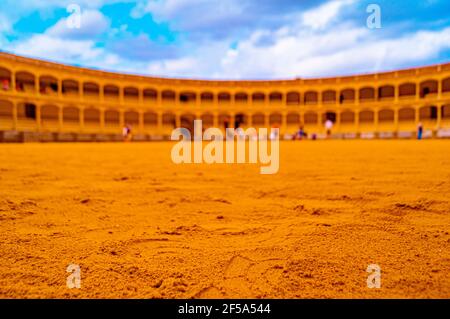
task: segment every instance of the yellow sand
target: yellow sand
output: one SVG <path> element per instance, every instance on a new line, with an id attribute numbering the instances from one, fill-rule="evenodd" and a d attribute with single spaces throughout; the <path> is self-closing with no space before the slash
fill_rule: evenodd
<path id="1" fill-rule="evenodd" d="M 326 141 L 281 143 L 280 172 L 276 175 L 259 175 L 259 165 L 174 165 L 170 159 L 171 143 L 52 144 L 0 145 L 0 298 L 110 298 L 255 298 L 348 298 L 363 297 L 450 298 L 450 141 L 433 140 L 429 141 Z M 82 289 L 66 288 L 66 267 L 72 263 L 81 265 Z M 368 264 L 379 264 L 382 270 L 381 289 L 366 288 Z"/>

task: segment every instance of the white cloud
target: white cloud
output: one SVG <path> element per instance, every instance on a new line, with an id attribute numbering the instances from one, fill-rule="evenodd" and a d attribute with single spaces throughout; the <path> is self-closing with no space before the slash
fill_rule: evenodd
<path id="1" fill-rule="evenodd" d="M 333 0 L 313 9 L 302 12 L 297 11 L 288 16 L 283 15 L 281 26 L 275 28 L 273 24 L 263 27 L 254 28 L 248 33 L 243 33 L 238 38 L 212 37 L 205 41 L 178 42 L 177 52 L 184 53 L 170 56 L 165 50 L 169 44 L 161 45 L 162 49 L 157 51 L 158 47 L 153 47 L 153 51 L 149 51 L 153 42 L 144 36 L 125 41 L 124 34 L 128 32 L 126 23 L 110 32 L 110 41 L 120 41 L 110 44 L 121 44 L 120 50 L 108 51 L 114 46 L 98 47 L 95 36 L 111 28 L 109 22 L 100 11 L 88 10 L 83 13 L 81 30 L 67 29 L 64 18 L 47 30 L 44 34 L 34 35 L 27 39 L 6 44 L 0 33 L 0 43 L 4 49 L 20 54 L 69 63 L 120 71 L 142 73 L 163 76 L 240 79 L 249 78 L 275 78 L 328 76 L 378 71 L 428 63 L 432 59 L 436 58 L 445 50 L 450 49 L 450 28 L 439 29 L 435 27 L 433 31 L 420 31 L 388 38 L 388 32 L 367 29 L 363 20 L 359 26 L 349 22 L 341 21 L 344 9 L 356 0 Z M 185 19 L 198 30 L 199 24 L 212 22 L 202 16 L 192 20 L 193 6 L 211 6 L 209 0 L 169 0 L 165 2 L 141 2 L 142 10 L 152 10 L 156 17 L 176 19 L 185 11 L 190 18 Z M 123 52 L 133 51 L 139 52 L 152 52 L 156 55 L 141 55 L 137 57 Z M 234 16 L 233 11 L 222 10 L 211 15 Z M 246 4 L 246 0 L 232 0 L 235 5 L 239 1 Z M 8 28 L 10 24 L 6 23 L 2 28 Z M 99 6 L 100 0 L 94 4 Z M 0 32 L 2 27 L 0 20 Z"/>
<path id="2" fill-rule="evenodd" d="M 0 12 L 0 48 L 8 44 L 6 43 L 8 42 L 5 36 L 5 34 L 7 34 L 11 32 L 11 22 L 7 16 L 4 13 Z"/>
<path id="3" fill-rule="evenodd" d="M 252 78 L 276 78 L 330 76 L 380 71 L 427 63 L 431 59 L 437 58 L 442 51 L 450 49 L 450 28 L 431 31 L 419 31 L 388 39 L 385 33 L 370 30 L 363 25 L 359 26 L 341 20 L 342 13 L 345 8 L 355 3 L 355 0 L 332 0 L 320 6 L 301 13 L 294 13 L 279 29 L 258 29 L 239 41 L 237 45 L 231 49 L 224 40 L 210 41 L 202 44 L 192 53 L 177 59 L 154 62 L 149 64 L 148 71 L 154 75 L 211 78 L 231 78 L 235 79 Z M 172 12 L 179 12 L 181 4 L 173 1 L 168 1 L 164 7 L 155 4 L 152 10 L 166 10 L 161 13 L 169 17 Z"/>
<path id="4" fill-rule="evenodd" d="M 149 71 L 155 75 L 176 76 L 198 76 L 204 78 L 273 78 L 331 76 L 343 74 L 352 74 L 404 67 L 416 63 L 423 63 L 429 59 L 437 57 L 443 50 L 450 49 L 450 28 L 437 31 L 421 31 L 407 35 L 397 39 L 375 39 L 367 28 L 341 28 L 324 33 L 315 32 L 309 33 L 300 31 L 296 34 L 285 34 L 276 38 L 273 43 L 266 46 L 258 46 L 258 40 L 265 32 L 257 31 L 248 39 L 240 43 L 236 49 L 226 49 L 222 46 L 199 48 L 196 55 L 162 63 L 158 62 L 150 64 Z"/>
<path id="5" fill-rule="evenodd" d="M 35 35 L 23 42 L 11 44 L 6 48 L 7 50 L 21 55 L 39 58 L 70 64 L 80 64 L 84 66 L 111 70 L 116 69 L 126 71 L 127 67 L 121 66 L 122 59 L 116 55 L 110 53 L 101 48 L 97 48 L 94 41 L 88 40 L 80 40 L 62 39 L 44 34 L 40 35 Z"/>
<path id="6" fill-rule="evenodd" d="M 51 36 L 59 37 L 61 38 L 65 37 L 74 38 L 90 38 L 103 33 L 109 29 L 110 23 L 108 19 L 100 12 L 96 10 L 86 10 L 81 12 L 80 19 L 80 28 L 70 28 L 67 23 L 68 18 L 64 18 L 60 19 L 57 23 L 48 29 L 45 33 Z"/>
<path id="7" fill-rule="evenodd" d="M 78 61 L 80 60 L 85 61 L 94 59 L 99 57 L 100 53 L 101 53 L 99 49 L 95 49 L 95 43 L 90 40 L 74 40 L 62 39 L 44 34 L 40 35 L 35 35 L 23 42 L 19 43 L 13 47 L 14 52 L 25 55 L 30 56 L 49 58 L 61 61 Z"/>
<path id="8" fill-rule="evenodd" d="M 165 1 L 152 1 L 140 2 L 134 9 L 132 13 L 134 17 L 140 17 L 144 14 L 150 12 L 158 21 L 167 20 L 171 20 L 177 17 L 181 17 L 186 14 L 186 12 L 190 13 L 195 12 L 203 12 L 208 14 L 203 15 L 201 19 L 189 19 L 194 24 L 200 20 L 207 19 L 208 21 L 210 17 L 229 16 L 242 13 L 241 8 L 242 1 L 232 0 L 223 1 L 219 0 L 167 0 Z M 210 9 L 207 11 L 203 11 L 206 9 Z"/>
<path id="9" fill-rule="evenodd" d="M 0 12 L 0 33 L 9 32 L 11 31 L 11 26 L 12 28 L 11 22 L 7 15 L 2 12 Z"/>
<path id="10" fill-rule="evenodd" d="M 107 31 L 110 25 L 108 19 L 100 12 L 96 10 L 84 10 L 81 16 L 81 26 L 79 29 L 73 28 L 68 28 L 65 17 L 61 19 L 42 34 L 35 34 L 25 39 L 17 40 L 12 42 L 4 41 L 2 49 L 21 55 L 45 59 L 70 64 L 79 64 L 92 67 L 113 69 L 120 64 L 121 60 L 118 56 L 107 51 L 103 48 L 98 48 L 95 40 L 95 36 Z M 2 42 L 0 36 L 0 43 Z"/>
<path id="11" fill-rule="evenodd" d="M 23 18 L 28 16 L 32 13 L 38 12 L 43 19 L 53 17 L 56 9 L 66 9 L 71 4 L 78 4 L 83 11 L 95 10 L 102 7 L 106 4 L 110 4 L 122 2 L 132 2 L 136 0 L 44 0 L 46 1 L 38 0 L 0 0 L 0 34 L 14 33 L 12 26 Z"/>
<path id="12" fill-rule="evenodd" d="M 159 23 L 167 23 L 171 29 L 180 32 L 184 32 L 193 40 L 198 42 L 205 39 L 223 39 L 248 35 L 249 31 L 261 27 L 275 29 L 279 28 L 292 17 L 292 13 L 301 11 L 329 0 L 214 0 L 140 0 L 132 11 L 132 18 L 139 18 L 150 12 L 153 19 Z M 341 0 L 345 2 L 350 0 Z"/>
<path id="13" fill-rule="evenodd" d="M 302 14 L 302 22 L 304 26 L 311 28 L 315 30 L 322 29 L 329 25 L 333 20 L 337 18 L 341 10 L 346 6 L 353 4 L 356 1 L 352 0 L 335 0 L 326 3 L 316 8 L 309 10 Z"/>
<path id="14" fill-rule="evenodd" d="M 165 60 L 156 62 L 149 65 L 147 72 L 151 74 L 176 74 L 177 76 L 181 76 L 191 74 L 193 70 L 200 67 L 198 60 L 193 57 L 185 57 L 181 58 L 172 60 Z"/>
<path id="15" fill-rule="evenodd" d="M 2 0 L 5 8 L 9 8 L 12 10 L 20 8 L 22 12 L 28 11 L 41 10 L 50 10 L 54 8 L 65 8 L 71 4 L 76 4 L 83 8 L 94 9 L 100 8 L 106 4 L 110 4 L 120 2 L 132 2 L 129 0 L 44 0 L 46 1 L 38 0 Z"/>

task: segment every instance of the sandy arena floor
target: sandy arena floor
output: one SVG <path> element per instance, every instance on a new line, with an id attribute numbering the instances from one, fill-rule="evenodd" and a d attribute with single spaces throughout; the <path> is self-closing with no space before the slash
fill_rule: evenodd
<path id="1" fill-rule="evenodd" d="M 259 175 L 259 165 L 174 165 L 170 159 L 171 143 L 97 144 L 44 144 L 0 145 L 0 298 L 211 298 L 358 298 L 423 297 L 450 298 L 450 141 L 434 140 L 430 141 L 329 141 L 281 143 L 280 172 L 276 175 Z M 81 265 L 82 289 L 66 288 L 66 267 L 72 263 Z M 367 265 L 379 264 L 382 272 L 380 289 L 367 289 Z"/>

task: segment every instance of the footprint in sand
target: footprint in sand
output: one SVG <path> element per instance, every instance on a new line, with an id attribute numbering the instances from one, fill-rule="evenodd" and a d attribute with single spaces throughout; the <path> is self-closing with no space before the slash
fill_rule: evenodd
<path id="1" fill-rule="evenodd" d="M 229 278 L 244 277 L 246 276 L 247 271 L 254 263 L 251 259 L 237 255 L 231 258 L 228 262 L 225 268 L 224 275 L 225 278 Z"/>

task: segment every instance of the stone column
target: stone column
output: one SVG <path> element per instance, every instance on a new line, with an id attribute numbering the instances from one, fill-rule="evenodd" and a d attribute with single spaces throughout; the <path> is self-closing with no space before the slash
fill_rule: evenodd
<path id="1" fill-rule="evenodd" d="M 270 114 L 268 113 L 264 113 L 264 127 L 269 128 L 270 128 Z"/>
<path id="2" fill-rule="evenodd" d="M 235 114 L 236 113 L 232 112 L 230 114 L 230 120 L 229 118 L 230 123 L 228 124 L 230 124 L 229 128 L 235 128 Z"/>
<path id="3" fill-rule="evenodd" d="M 105 111 L 102 107 L 100 110 L 100 128 L 101 132 L 104 132 L 105 128 Z"/>
<path id="4" fill-rule="evenodd" d="M 235 95 L 232 93 L 230 93 L 230 105 L 232 110 L 235 111 L 235 104 L 236 106 L 235 99 Z"/>
<path id="5" fill-rule="evenodd" d="M 157 108 L 160 109 L 162 106 L 162 91 L 157 90 L 156 93 L 157 94 L 156 99 Z"/>
<path id="6" fill-rule="evenodd" d="M 62 132 L 63 128 L 63 107 L 59 106 L 58 109 L 58 128 L 59 132 Z"/>
<path id="7" fill-rule="evenodd" d="M 419 101 L 420 99 L 420 83 L 416 83 L 416 101 Z"/>
<path id="8" fill-rule="evenodd" d="M 374 118 L 375 134 L 379 135 L 377 134 L 379 134 L 378 130 L 379 132 L 379 117 L 378 110 L 374 110 Z"/>
<path id="9" fill-rule="evenodd" d="M 141 106 L 142 105 L 144 101 L 143 97 L 144 97 L 143 93 L 143 89 L 142 88 L 138 88 L 138 102 Z"/>
<path id="10" fill-rule="evenodd" d="M 280 131 L 281 129 L 280 135 L 282 134 L 286 134 L 287 132 L 287 114 L 288 113 L 284 112 L 282 114 L 281 126 Z"/>
<path id="11" fill-rule="evenodd" d="M 355 130 L 357 135 L 361 134 L 360 133 L 360 118 L 359 113 L 357 110 L 355 113 Z"/>
<path id="12" fill-rule="evenodd" d="M 437 107 L 437 113 L 436 126 L 436 130 L 439 130 L 441 127 L 442 114 L 442 110 L 443 104 L 438 104 Z"/>
<path id="13" fill-rule="evenodd" d="M 285 107 L 287 106 L 287 92 L 283 92 L 282 95 L 282 106 Z"/>
<path id="14" fill-rule="evenodd" d="M 85 98 L 84 93 L 84 83 L 85 82 L 81 81 L 78 88 L 79 92 L 79 96 L 82 102 L 83 101 L 84 101 Z"/>
<path id="15" fill-rule="evenodd" d="M 120 128 L 123 128 L 125 123 L 124 111 L 123 110 L 119 110 L 119 124 Z"/>
<path id="16" fill-rule="evenodd" d="M 264 94 L 264 108 L 267 109 L 268 109 L 270 105 L 269 101 L 270 102 L 269 94 L 266 94 L 266 92 L 262 93 Z"/>
<path id="17" fill-rule="evenodd" d="M 247 113 L 247 127 L 252 127 L 253 123 L 252 122 L 252 113 Z"/>
<path id="18" fill-rule="evenodd" d="M 34 105 L 36 106 L 36 117 L 37 131 L 40 132 L 41 130 L 41 105 L 39 104 Z"/>
<path id="19" fill-rule="evenodd" d="M 396 134 L 398 134 L 399 126 L 399 109 L 394 109 L 394 129 Z"/>
<path id="20" fill-rule="evenodd" d="M 40 76 L 38 75 L 36 75 L 35 80 L 35 94 L 40 94 Z"/>
<path id="21" fill-rule="evenodd" d="M 122 106 L 124 103 L 124 89 L 123 87 L 119 87 L 119 101 Z"/>
<path id="22" fill-rule="evenodd" d="M 15 71 L 13 71 L 15 70 L 11 71 L 11 90 L 14 91 L 16 90 L 16 82 Z"/>
<path id="23" fill-rule="evenodd" d="M 218 113 L 213 113 L 213 127 L 218 128 L 219 125 L 218 120 L 219 116 Z"/>
<path id="24" fill-rule="evenodd" d="M 81 109 L 80 107 L 79 114 L 79 119 L 80 131 L 82 132 L 84 129 L 84 107 L 82 107 Z"/>
<path id="25" fill-rule="evenodd" d="M 420 120 L 420 118 L 419 107 L 415 107 L 415 125 L 416 129 Z"/>
<path id="26" fill-rule="evenodd" d="M 18 127 L 18 107 L 17 102 L 13 102 L 12 116 L 13 122 L 13 130 L 17 131 Z"/>
<path id="27" fill-rule="evenodd" d="M 142 135 L 144 132 L 144 113 L 143 111 L 139 111 L 138 115 L 139 117 L 138 122 L 139 120 L 139 131 Z"/>
<path id="28" fill-rule="evenodd" d="M 57 89 L 58 98 L 62 98 L 62 80 L 60 79 L 58 79 L 58 91 Z"/>
<path id="29" fill-rule="evenodd" d="M 318 130 L 321 131 L 322 127 L 322 117 L 323 113 L 321 112 L 317 112 L 317 117 L 318 115 L 317 122 Z"/>
<path id="30" fill-rule="evenodd" d="M 336 127 L 335 131 L 339 133 L 340 132 L 341 120 L 341 111 L 337 111 L 336 114 Z M 356 111 L 355 113 L 355 118 L 356 116 Z"/>
<path id="31" fill-rule="evenodd" d="M 175 118 L 176 128 L 180 128 L 181 126 L 181 117 L 180 113 L 177 112 L 175 115 Z"/>
<path id="32" fill-rule="evenodd" d="M 177 92 L 175 92 L 175 109 L 178 110 L 179 110 L 180 102 L 180 94 L 177 90 Z"/>
<path id="33" fill-rule="evenodd" d="M 218 94 L 219 93 L 215 92 L 213 94 L 213 109 L 218 110 L 219 108 L 218 98 Z"/>

